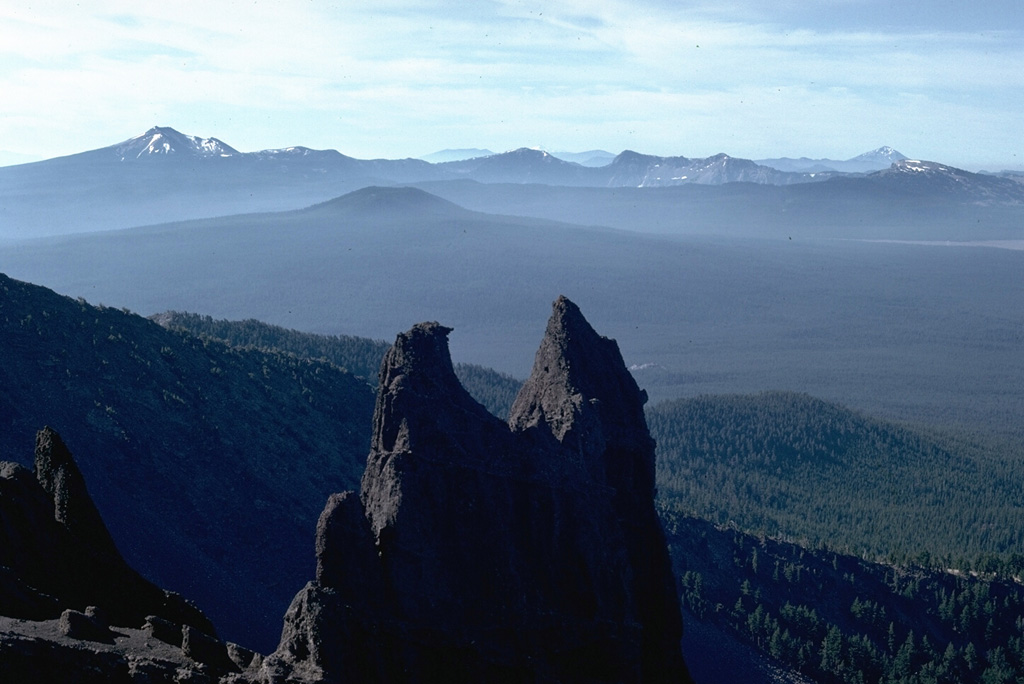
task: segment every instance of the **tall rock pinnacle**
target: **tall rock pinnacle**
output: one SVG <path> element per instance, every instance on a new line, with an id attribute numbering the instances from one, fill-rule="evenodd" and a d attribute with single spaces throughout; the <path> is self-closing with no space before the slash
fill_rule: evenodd
<path id="1" fill-rule="evenodd" d="M 88 493 L 84 479 L 59 434 L 49 427 L 45 427 L 36 434 L 35 457 L 35 470 L 37 480 L 53 501 L 55 520 L 63 525 L 68 531 L 90 547 L 94 553 L 115 557 L 121 557 L 100 515 Z"/>
<path id="2" fill-rule="evenodd" d="M 360 492 L 332 496 L 317 528 L 317 578 L 298 594 L 288 612 L 279 650 L 264 662 L 264 681 L 339 681 L 355 675 L 359 681 L 418 682 L 689 682 L 679 643 L 682 631 L 678 597 L 660 524 L 653 505 L 654 446 L 642 414 L 645 397 L 626 370 L 615 342 L 596 334 L 573 303 L 562 297 L 556 303 L 531 376 L 514 405 L 509 425 L 488 414 L 457 382 L 447 348 L 448 329 L 436 323 L 422 323 L 399 335 L 382 364 L 372 443 Z"/>
<path id="3" fill-rule="evenodd" d="M 509 423 L 513 430 L 527 432 L 539 430 L 548 433 L 580 459 L 585 459 L 587 469 L 596 480 L 645 498 L 652 498 L 654 486 L 654 443 L 648 432 L 643 407 L 647 398 L 624 365 L 617 343 L 596 333 L 575 304 L 563 296 L 556 301 L 530 375 L 512 406 Z"/>
<path id="4" fill-rule="evenodd" d="M 549 434 L 583 464 L 597 485 L 604 485 L 614 492 L 609 501 L 624 539 L 633 578 L 631 593 L 642 626 L 643 669 L 646 681 L 658 681 L 649 673 L 677 671 L 684 666 L 677 646 L 682 635 L 682 621 L 676 606 L 678 595 L 663 532 L 654 506 L 655 486 L 655 441 L 650 437 L 643 408 L 647 398 L 625 366 L 616 342 L 595 332 L 575 304 L 563 296 L 556 300 L 531 374 L 513 404 L 508 421 L 513 430 L 528 433 L 540 431 Z"/>

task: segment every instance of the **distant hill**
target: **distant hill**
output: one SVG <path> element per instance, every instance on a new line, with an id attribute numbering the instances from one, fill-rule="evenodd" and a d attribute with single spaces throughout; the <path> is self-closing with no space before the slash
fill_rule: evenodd
<path id="1" fill-rule="evenodd" d="M 970 172 L 936 162 L 907 159 L 902 159 L 892 164 L 889 168 L 869 175 L 864 180 L 893 194 L 909 197 L 919 195 L 931 197 L 937 195 L 979 204 L 1013 204 L 1021 201 L 1023 185 L 1009 177 L 997 177 Z"/>
<path id="2" fill-rule="evenodd" d="M 526 148 L 480 158 L 446 163 L 438 166 L 451 177 L 464 177 L 486 183 L 537 183 L 555 185 L 592 185 L 590 170 L 578 164 L 562 160 L 541 150 Z"/>
<path id="3" fill-rule="evenodd" d="M 486 149 L 474 148 L 463 148 L 461 149 L 446 149 L 422 156 L 420 159 L 434 164 L 490 156 L 496 153 Z"/>
<path id="4" fill-rule="evenodd" d="M 930 435 L 867 417 L 835 404 L 792 393 L 765 393 L 740 396 L 709 396 L 660 404 L 647 411 L 651 430 L 659 445 L 659 487 L 666 506 L 755 533 L 790 539 L 811 547 L 824 543 L 857 555 L 903 560 L 926 552 L 948 565 L 969 563 L 982 554 L 1008 555 L 1024 548 L 1024 515 L 1014 493 L 1024 474 L 1021 447 L 996 450 L 985 444 Z"/>
<path id="5" fill-rule="evenodd" d="M 603 150 L 588 150 L 590 151 L 578 152 L 557 151 L 550 153 L 554 156 L 565 161 L 577 163 L 583 166 L 592 167 L 599 167 L 604 166 L 611 162 L 617 155 Z"/>
<path id="6" fill-rule="evenodd" d="M 329 493 L 356 486 L 366 459 L 374 395 L 365 382 L 329 363 L 255 349 L 244 350 L 170 330 L 126 311 L 96 306 L 0 275 L 0 455 L 23 463 L 40 425 L 57 428 L 74 454 L 99 510 L 124 558 L 148 579 L 196 601 L 226 638 L 264 651 L 276 645 L 281 617 L 291 597 L 313 573 L 312 541 L 317 518 Z M 265 563 L 269 554 L 280 560 L 272 565 Z"/>
<path id="7" fill-rule="evenodd" d="M 803 173 L 814 173 L 835 172 L 860 174 L 883 170 L 889 167 L 894 163 L 908 158 L 888 145 L 879 148 L 846 160 L 818 159 L 811 159 L 804 157 L 797 159 L 787 157 L 783 158 L 755 160 L 760 164 L 788 172 Z"/>

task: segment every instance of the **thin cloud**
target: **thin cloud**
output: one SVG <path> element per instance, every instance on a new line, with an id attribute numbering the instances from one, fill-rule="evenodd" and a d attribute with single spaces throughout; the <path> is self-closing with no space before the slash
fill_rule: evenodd
<path id="1" fill-rule="evenodd" d="M 113 142 L 111 130 L 134 134 L 155 123 L 203 129 L 186 131 L 217 136 L 242 149 L 295 144 L 336 148 L 357 156 L 400 156 L 468 144 L 497 148 L 547 141 L 560 148 L 641 148 L 651 152 L 693 154 L 726 151 L 743 157 L 770 153 L 827 156 L 841 137 L 862 136 L 857 147 L 931 140 L 935 158 L 968 160 L 969 140 L 949 137 L 942 117 L 958 116 L 1000 132 L 978 132 L 978 145 L 1012 145 L 1024 76 L 1024 42 L 1011 22 L 987 31 L 959 31 L 942 23 L 875 25 L 861 21 L 829 26 L 816 17 L 792 22 L 811 6 L 794 0 L 768 9 L 754 2 L 708 3 L 518 0 L 464 4 L 389 0 L 382 3 L 237 3 L 211 0 L 152 5 L 115 0 L 76 8 L 51 0 L 26 9 L 0 9 L 0 139 L 35 145 L 19 151 L 56 155 Z M 837 17 L 868 12 L 874 0 L 832 0 Z M 850 124 L 859 116 L 872 125 Z"/>

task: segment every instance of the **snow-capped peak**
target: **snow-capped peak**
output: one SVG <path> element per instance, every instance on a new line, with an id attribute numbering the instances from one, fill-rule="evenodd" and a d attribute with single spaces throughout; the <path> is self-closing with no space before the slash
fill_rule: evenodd
<path id="1" fill-rule="evenodd" d="M 890 146 L 884 146 L 862 154 L 847 161 L 878 162 L 894 163 L 908 158 Z"/>
<path id="2" fill-rule="evenodd" d="M 183 134 L 172 128 L 158 126 L 150 129 L 144 133 L 114 146 L 118 159 L 122 161 L 147 158 L 155 156 L 210 157 L 228 157 L 240 154 L 235 149 L 215 138 L 204 138 Z"/>

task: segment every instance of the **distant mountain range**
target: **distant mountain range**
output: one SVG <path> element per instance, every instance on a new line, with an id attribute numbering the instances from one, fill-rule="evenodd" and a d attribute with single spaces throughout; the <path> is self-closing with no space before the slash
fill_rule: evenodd
<path id="1" fill-rule="evenodd" d="M 564 161 L 576 163 L 588 167 L 597 167 L 604 166 L 611 162 L 617 155 L 603 150 L 591 150 L 577 153 L 563 151 L 549 153 L 553 156 Z M 470 148 L 466 149 L 445 149 L 419 158 L 432 163 L 441 163 L 466 160 L 493 155 L 497 154 L 487 149 Z"/>
<path id="2" fill-rule="evenodd" d="M 783 171 L 798 173 L 826 173 L 830 172 L 849 173 L 868 173 L 885 169 L 897 162 L 907 159 L 905 155 L 888 146 L 884 146 L 862 154 L 847 160 L 811 159 L 804 157 L 797 159 L 785 157 L 781 158 L 756 160 L 756 163 Z"/>
<path id="3" fill-rule="evenodd" d="M 730 186 L 730 191 L 696 191 L 700 199 L 732 212 L 724 202 L 745 206 L 769 200 L 817 205 L 832 202 L 835 197 L 891 201 L 894 193 L 912 192 L 920 199 L 930 195 L 937 203 L 960 202 L 1019 206 L 1024 204 L 1024 177 L 975 174 L 932 162 L 911 162 L 891 148 L 881 148 L 843 163 L 883 170 L 852 174 L 836 170 L 788 171 L 721 153 L 707 158 L 665 157 L 625 151 L 617 155 L 595 150 L 574 156 L 582 161 L 568 161 L 545 151 L 525 148 L 433 164 L 421 159 L 359 160 L 334 150 L 316 150 L 299 146 L 243 153 L 219 139 L 186 135 L 167 127 L 155 127 L 141 135 L 108 147 L 33 163 L 0 168 L 0 239 L 15 239 L 114 229 L 213 216 L 299 209 L 364 187 L 425 183 L 505 184 L 511 187 L 548 186 L 560 188 L 635 189 Z M 752 186 L 802 188 L 781 196 Z M 500 208 L 500 213 L 518 213 L 516 206 Z M 497 212 L 495 206 L 471 208 Z M 913 168 L 913 181 L 903 172 Z M 488 151 L 463 149 L 464 154 Z"/>
<path id="4" fill-rule="evenodd" d="M 460 161 L 474 158 L 494 155 L 495 153 L 488 149 L 472 148 L 463 148 L 459 149 L 449 149 L 441 150 L 421 157 L 419 158 L 430 163 L 441 163 L 455 161 Z"/>

